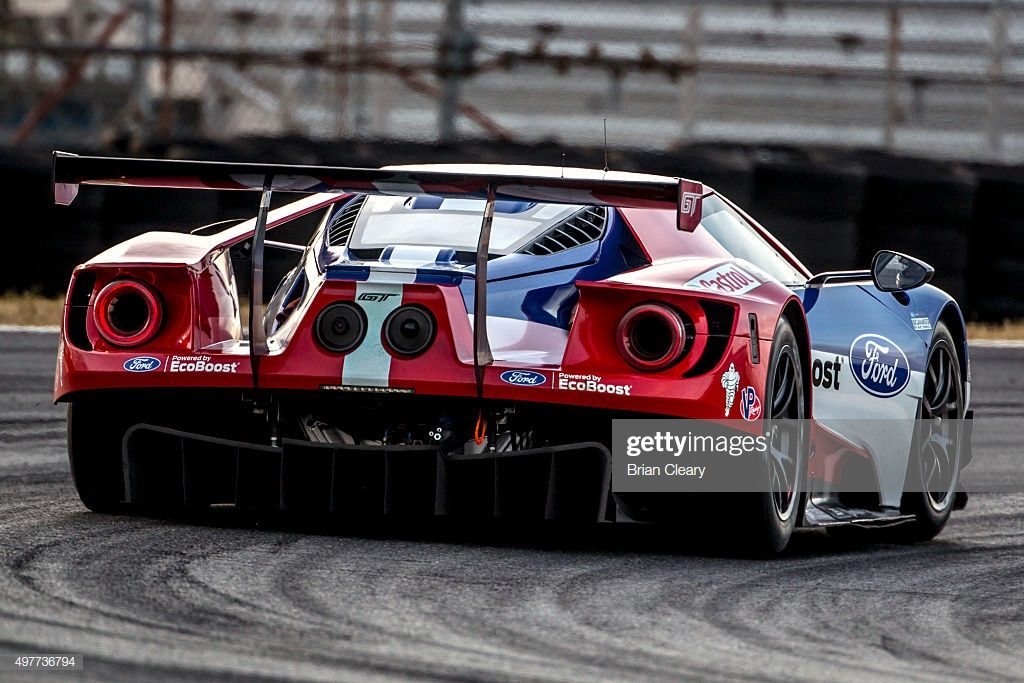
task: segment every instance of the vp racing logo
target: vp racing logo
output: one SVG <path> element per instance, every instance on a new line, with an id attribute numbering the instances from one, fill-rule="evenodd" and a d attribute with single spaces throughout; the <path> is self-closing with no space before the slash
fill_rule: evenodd
<path id="1" fill-rule="evenodd" d="M 132 358 L 124 362 L 123 366 L 124 370 L 137 373 L 154 371 L 161 367 L 161 361 L 155 357 L 141 356 Z"/>
<path id="2" fill-rule="evenodd" d="M 538 372 L 523 370 L 508 370 L 500 374 L 500 379 L 506 383 L 519 386 L 540 386 L 546 383 L 548 377 Z"/>
<path id="3" fill-rule="evenodd" d="M 742 389 L 741 396 L 741 403 L 740 408 L 743 419 L 749 421 L 753 421 L 759 419 L 762 414 L 762 404 L 753 386 L 747 386 Z"/>
<path id="4" fill-rule="evenodd" d="M 906 355 L 896 344 L 887 338 L 876 334 L 865 334 L 855 338 L 850 348 L 851 370 L 855 380 L 867 393 L 883 398 L 895 396 L 902 392 L 909 382 L 910 376 L 909 364 Z"/>

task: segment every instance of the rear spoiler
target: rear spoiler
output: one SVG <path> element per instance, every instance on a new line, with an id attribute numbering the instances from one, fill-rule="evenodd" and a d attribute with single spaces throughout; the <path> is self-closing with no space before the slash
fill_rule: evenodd
<path id="1" fill-rule="evenodd" d="M 440 171 L 270 164 L 80 156 L 56 150 L 53 154 L 53 197 L 57 204 L 67 205 L 72 203 L 82 185 L 219 190 L 281 191 L 303 193 L 349 193 L 409 196 L 426 195 L 446 197 L 487 199 L 490 186 L 497 200 L 529 201 L 677 210 L 679 230 L 692 231 L 700 220 L 700 204 L 704 189 L 701 183 L 683 179 L 667 181 L 649 180 L 589 179 L 507 174 L 469 174 Z"/>
<path id="2" fill-rule="evenodd" d="M 264 243 L 271 192 L 276 191 L 307 193 L 351 193 L 408 196 L 428 195 L 450 198 L 476 198 L 486 201 L 476 255 L 474 322 L 474 352 L 478 390 L 482 394 L 483 367 L 493 362 L 486 334 L 486 273 L 495 200 L 503 200 L 675 210 L 678 230 L 693 231 L 701 219 L 701 200 L 705 190 L 701 183 L 679 178 L 671 180 L 624 180 L 601 178 L 588 179 L 510 174 L 481 174 L 409 169 L 387 169 L 81 156 L 56 150 L 53 154 L 53 200 L 58 204 L 71 205 L 82 184 L 90 185 L 188 189 L 261 191 L 262 195 L 253 238 L 251 292 L 262 292 Z M 250 345 L 256 383 L 258 359 L 269 352 L 265 338 L 261 297 L 252 296 L 250 311 Z"/>

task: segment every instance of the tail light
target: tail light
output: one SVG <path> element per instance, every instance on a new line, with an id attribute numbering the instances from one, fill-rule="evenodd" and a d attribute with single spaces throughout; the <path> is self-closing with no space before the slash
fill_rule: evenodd
<path id="1" fill-rule="evenodd" d="M 426 350 L 433 341 L 436 331 L 436 325 L 433 315 L 425 308 L 415 305 L 407 305 L 395 309 L 387 318 L 384 323 L 384 338 L 389 349 L 399 356 L 410 357 L 418 355 Z"/>
<path id="2" fill-rule="evenodd" d="M 314 328 L 315 338 L 322 347 L 328 351 L 335 353 L 345 353 L 357 347 L 364 339 L 367 327 L 366 315 L 358 305 L 350 302 L 338 302 L 325 307 L 317 317 Z"/>
<path id="3" fill-rule="evenodd" d="M 628 311 L 618 325 L 616 340 L 619 351 L 625 360 L 637 369 L 651 372 L 663 370 L 678 362 L 685 354 L 692 340 L 692 334 L 688 334 L 687 329 L 693 326 L 679 312 L 667 306 L 656 303 L 647 303 L 636 306 Z"/>
<path id="4" fill-rule="evenodd" d="M 93 309 L 94 321 L 101 336 L 110 344 L 121 347 L 132 347 L 141 345 L 153 339 L 160 330 L 163 320 L 163 305 L 155 292 L 146 284 L 133 280 L 115 280 L 104 287 L 97 296 Z"/>

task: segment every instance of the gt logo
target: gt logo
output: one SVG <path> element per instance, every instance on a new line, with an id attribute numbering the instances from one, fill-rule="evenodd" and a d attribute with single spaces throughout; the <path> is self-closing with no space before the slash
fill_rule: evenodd
<path id="1" fill-rule="evenodd" d="M 374 293 L 366 292 L 358 295 L 358 300 L 362 301 L 377 302 L 383 302 L 396 295 L 393 293 Z"/>
<path id="2" fill-rule="evenodd" d="M 680 212 L 685 215 L 692 216 L 695 214 L 699 201 L 702 195 L 700 193 L 690 192 L 684 192 L 681 197 L 680 204 Z"/>
<path id="3" fill-rule="evenodd" d="M 828 361 L 814 360 L 812 367 L 812 382 L 815 387 L 819 386 L 825 389 L 833 389 L 838 390 L 840 383 L 840 374 L 842 369 L 843 359 L 837 355 L 833 361 Z"/>

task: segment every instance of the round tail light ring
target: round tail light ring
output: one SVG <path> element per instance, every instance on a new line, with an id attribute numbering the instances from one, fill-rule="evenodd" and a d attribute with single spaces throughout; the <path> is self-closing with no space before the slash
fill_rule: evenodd
<path id="1" fill-rule="evenodd" d="M 365 337 L 367 326 L 366 314 L 359 305 L 348 301 L 343 301 L 330 304 L 320 311 L 314 325 L 314 336 L 319 345 L 324 349 L 332 353 L 342 354 L 351 351 L 360 345 Z"/>
<path id="2" fill-rule="evenodd" d="M 436 324 L 433 314 L 427 309 L 418 305 L 404 305 L 391 312 L 384 321 L 383 330 L 383 336 L 385 344 L 389 351 L 402 358 L 409 358 L 417 356 L 427 350 L 434 340 L 436 333 Z"/>
<path id="3" fill-rule="evenodd" d="M 153 339 L 159 331 L 163 322 L 163 305 L 154 290 L 144 283 L 133 280 L 116 280 L 106 285 L 99 293 L 93 307 L 94 320 L 98 331 L 102 338 L 112 345 L 122 347 L 132 347 L 141 345 Z"/>
<path id="4" fill-rule="evenodd" d="M 647 303 L 636 306 L 628 311 L 619 323 L 616 338 L 618 349 L 623 358 L 634 367 L 642 371 L 653 372 L 666 369 L 680 360 L 687 350 L 691 336 L 687 334 L 687 326 L 682 315 L 670 307 L 656 303 Z"/>

